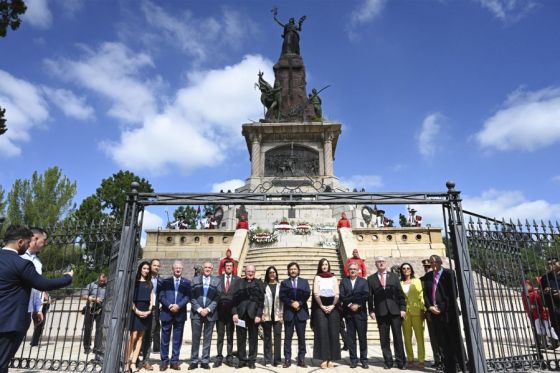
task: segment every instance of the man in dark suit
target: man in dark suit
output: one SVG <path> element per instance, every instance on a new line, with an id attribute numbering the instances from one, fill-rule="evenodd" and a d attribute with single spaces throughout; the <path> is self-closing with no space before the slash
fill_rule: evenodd
<path id="1" fill-rule="evenodd" d="M 356 341 L 356 332 L 358 336 L 360 348 L 360 361 L 363 369 L 368 369 L 367 346 L 367 302 L 369 295 L 369 290 L 367 280 L 359 276 L 359 266 L 355 263 L 351 263 L 348 267 L 349 276 L 341 281 L 340 286 L 340 296 L 343 312 L 343 316 L 346 322 L 347 332 L 346 343 L 349 349 L 351 363 L 350 368 L 356 368 L 358 361 Z"/>
<path id="2" fill-rule="evenodd" d="M 210 369 L 209 363 L 212 334 L 217 317 L 217 311 L 218 301 L 223 291 L 220 279 L 218 277 L 212 276 L 213 264 L 209 262 L 204 262 L 202 268 L 202 274 L 193 278 L 192 285 L 191 310 L 192 342 L 191 358 L 188 370 L 197 369 L 199 362 L 202 369 Z M 199 359 L 200 342 L 202 334 L 204 338 L 202 355 Z"/>
<path id="3" fill-rule="evenodd" d="M 169 365 L 169 344 L 172 332 L 173 334 L 171 365 L 171 369 L 180 370 L 179 363 L 179 357 L 182 340 L 184 325 L 187 318 L 186 308 L 191 298 L 191 282 L 182 276 L 183 266 L 180 261 L 175 261 L 172 266 L 173 276 L 163 281 L 162 284 L 159 298 L 161 306 L 160 315 L 162 333 L 160 351 L 162 363 L 160 367 L 160 371 L 164 371 L 168 369 Z"/>
<path id="4" fill-rule="evenodd" d="M 432 349 L 434 360 L 432 367 L 439 369 L 443 369 L 442 360 L 441 346 L 439 346 L 436 333 L 431 316 L 430 312 L 426 310 L 424 313 L 428 330 L 430 343 Z M 424 283 L 425 274 L 432 271 L 430 261 L 429 259 L 424 259 L 421 261 L 425 272 L 424 276 L 419 278 L 422 284 L 423 290 L 424 292 Z"/>
<path id="5" fill-rule="evenodd" d="M 455 274 L 452 270 L 442 267 L 442 258 L 433 254 L 430 258 L 430 263 L 433 270 L 425 274 L 424 279 L 424 302 L 426 307 L 430 314 L 437 337 L 438 343 L 443 350 L 444 371 L 447 373 L 456 372 L 457 364 L 463 367 L 463 350 L 461 336 L 458 319 L 458 312 L 456 284 Z"/>
<path id="6" fill-rule="evenodd" d="M 152 284 L 152 288 L 155 295 L 155 302 L 149 322 L 149 326 L 144 335 L 142 345 L 142 368 L 148 370 L 153 370 L 153 366 L 149 361 L 152 349 L 152 342 L 153 344 L 153 350 L 156 354 L 160 352 L 160 321 L 159 312 L 160 314 L 159 305 L 159 293 L 161 289 L 162 279 L 159 275 L 159 272 L 161 264 L 159 259 L 152 259 L 150 263 L 150 267 Z"/>
<path id="7" fill-rule="evenodd" d="M 245 278 L 241 279 L 235 289 L 232 306 L 232 320 L 236 324 L 237 342 L 239 361 L 238 368 L 247 366 L 251 369 L 255 369 L 255 363 L 257 354 L 258 342 L 258 338 L 257 327 L 261 320 L 264 307 L 264 286 L 261 280 L 255 278 L 256 268 L 252 265 L 245 266 Z M 249 338 L 249 354 L 246 353 L 247 333 Z"/>
<path id="8" fill-rule="evenodd" d="M 283 367 L 288 368 L 291 364 L 291 349 L 293 333 L 295 328 L 298 340 L 298 366 L 306 368 L 305 359 L 306 352 L 305 335 L 306 323 L 309 318 L 309 312 L 307 302 L 311 294 L 311 290 L 308 281 L 299 276 L 300 270 L 299 264 L 295 262 L 290 262 L 287 267 L 289 278 L 281 282 L 280 292 L 279 296 L 284 305 L 283 317 L 285 330 L 284 347 L 284 357 L 285 359 Z"/>
<path id="9" fill-rule="evenodd" d="M 57 289 L 69 285 L 72 281 L 73 271 L 65 273 L 63 277 L 55 279 L 47 279 L 38 274 L 31 262 L 20 257 L 27 250 L 33 234 L 27 227 L 12 225 L 7 228 L 4 238 L 5 246 L 0 252 L 0 314 L 2 318 L 0 325 L 0 373 L 7 373 L 10 361 L 15 355 L 24 338 L 31 321 L 28 311 L 31 289 L 36 289 L 40 291 L 47 291 Z"/>
<path id="10" fill-rule="evenodd" d="M 230 261 L 226 261 L 224 265 L 224 274 L 219 277 L 222 283 L 223 291 L 222 295 L 219 300 L 217 309 L 218 317 L 216 324 L 217 334 L 217 356 L 213 367 L 220 367 L 224 358 L 222 354 L 225 334 L 227 334 L 227 353 L 225 361 L 225 364 L 231 367 L 233 366 L 233 341 L 235 326 L 232 319 L 232 315 L 231 311 L 232 307 L 234 289 L 239 285 L 240 278 L 233 275 L 234 262 Z"/>
<path id="11" fill-rule="evenodd" d="M 401 328 L 402 320 L 406 314 L 406 299 L 403 291 L 401 287 L 399 277 L 394 273 L 386 271 L 386 259 L 383 257 L 376 257 L 375 262 L 377 272 L 368 277 L 369 296 L 368 305 L 370 315 L 372 319 L 377 320 L 380 338 L 380 342 L 384 359 L 384 369 L 390 369 L 393 365 L 393 357 L 390 345 L 390 331 L 392 332 L 395 355 L 395 360 L 398 368 L 402 370 L 406 369 L 406 362 Z"/>

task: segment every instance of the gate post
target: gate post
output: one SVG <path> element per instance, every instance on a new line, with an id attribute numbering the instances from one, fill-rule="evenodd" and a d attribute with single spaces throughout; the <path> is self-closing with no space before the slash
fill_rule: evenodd
<path id="1" fill-rule="evenodd" d="M 127 330 L 125 322 L 128 320 L 128 315 L 131 306 L 129 301 L 131 292 L 133 285 L 132 276 L 130 272 L 136 261 L 137 252 L 138 208 L 138 190 L 139 184 L 133 181 L 131 193 L 128 196 L 125 208 L 123 225 L 117 261 L 117 266 L 111 294 L 112 294 L 112 304 L 108 331 L 105 345 L 106 347 L 102 372 L 105 373 L 112 373 L 119 372 L 123 351 L 123 340 Z"/>
<path id="2" fill-rule="evenodd" d="M 487 368 L 483 342 L 474 286 L 473 276 L 472 272 L 464 223 L 463 213 L 461 205 L 460 192 L 456 191 L 454 182 L 448 181 L 446 185 L 448 189 L 449 210 L 449 225 L 458 283 L 458 289 L 461 305 L 462 315 L 466 338 L 466 343 L 468 355 L 468 371 L 476 373 L 487 372 Z"/>

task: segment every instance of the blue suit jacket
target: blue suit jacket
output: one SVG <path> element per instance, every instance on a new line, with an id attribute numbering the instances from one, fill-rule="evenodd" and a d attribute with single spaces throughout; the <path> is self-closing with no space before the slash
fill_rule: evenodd
<path id="1" fill-rule="evenodd" d="M 309 320 L 309 312 L 307 302 L 311 294 L 311 290 L 308 281 L 298 276 L 296 293 L 294 294 L 291 283 L 291 277 L 281 282 L 280 289 L 280 300 L 283 302 L 284 306 L 283 316 L 285 321 L 291 321 L 295 318 L 301 321 Z M 297 312 L 291 307 L 292 301 L 299 301 L 303 306 Z"/>
<path id="2" fill-rule="evenodd" d="M 165 322 L 172 321 L 183 322 L 187 319 L 186 307 L 191 298 L 191 284 L 189 280 L 183 277 L 180 278 L 180 284 L 178 290 L 177 299 L 175 302 L 175 288 L 174 277 L 172 276 L 162 281 L 160 290 L 159 299 L 161 306 L 160 317 L 160 321 Z M 179 312 L 173 314 L 169 309 L 170 304 L 177 304 L 179 307 Z"/>
<path id="3" fill-rule="evenodd" d="M 367 280 L 358 276 L 352 290 L 351 280 L 349 278 L 345 278 L 341 281 L 339 289 L 340 289 L 340 296 L 343 313 L 344 316 L 354 316 L 364 320 L 367 320 L 367 303 L 369 295 L 369 289 Z M 350 304 L 357 304 L 360 306 L 357 312 L 352 311 L 349 307 Z"/>
<path id="4" fill-rule="evenodd" d="M 72 281 L 72 277 L 68 275 L 54 279 L 48 279 L 38 274 L 30 261 L 23 259 L 16 253 L 10 250 L 0 250 L 0 332 L 26 332 L 30 324 L 30 317 L 28 312 L 28 308 L 31 290 L 33 288 L 42 291 L 48 291 L 60 288 L 69 285 Z"/>

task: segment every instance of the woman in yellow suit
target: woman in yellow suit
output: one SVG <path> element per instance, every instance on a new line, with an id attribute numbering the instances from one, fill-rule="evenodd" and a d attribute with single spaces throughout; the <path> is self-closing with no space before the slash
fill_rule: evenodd
<path id="1" fill-rule="evenodd" d="M 412 346 L 412 333 L 414 330 L 418 352 L 418 367 L 422 370 L 425 366 L 424 324 L 424 310 L 425 312 L 422 284 L 420 280 L 415 278 L 412 266 L 408 263 L 403 263 L 400 268 L 401 278 L 401 286 L 406 297 L 407 307 L 406 316 L 402 324 L 403 333 L 408 365 L 412 366 L 414 359 L 414 354 Z"/>

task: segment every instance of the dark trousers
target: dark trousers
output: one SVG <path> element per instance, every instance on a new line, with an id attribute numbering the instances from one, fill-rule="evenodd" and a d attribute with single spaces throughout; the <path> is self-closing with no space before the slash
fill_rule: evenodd
<path id="1" fill-rule="evenodd" d="M 345 316 L 347 333 L 346 334 L 346 340 L 347 346 L 349 350 L 351 362 L 357 362 L 358 360 L 357 352 L 356 335 L 357 334 L 359 342 L 360 352 L 360 361 L 367 362 L 367 318 L 364 320 L 359 318 L 355 315 L 350 315 L 346 317 Z"/>
<path id="2" fill-rule="evenodd" d="M 208 320 L 208 317 L 199 317 L 195 318 L 191 318 L 192 336 L 191 364 L 197 364 L 199 363 L 208 364 L 209 362 L 212 337 L 215 321 Z M 200 343 L 202 337 L 203 343 L 202 355 L 199 357 Z"/>
<path id="3" fill-rule="evenodd" d="M 279 364 L 281 361 L 281 342 L 282 322 L 278 321 L 273 322 L 269 321 L 262 324 L 263 328 L 263 351 L 265 362 L 273 364 Z M 274 350 L 274 358 L 272 355 L 272 350 Z M 272 345 L 274 339 L 274 348 Z"/>
<path id="4" fill-rule="evenodd" d="M 440 345 L 438 343 L 437 336 L 432 319 L 431 313 L 426 314 L 426 321 L 428 329 L 430 341 L 431 346 L 434 358 L 434 362 L 439 365 L 442 361 L 442 354 Z"/>
<path id="5" fill-rule="evenodd" d="M 91 347 L 91 341 L 92 329 L 95 322 L 95 335 L 94 346 L 93 350 L 95 354 L 103 354 L 102 342 L 103 344 L 103 312 L 99 313 L 98 315 L 94 315 L 91 313 L 89 305 L 86 307 L 84 323 L 83 341 L 84 349 L 89 351 Z"/>
<path id="6" fill-rule="evenodd" d="M 306 351 L 305 338 L 306 320 L 301 321 L 294 317 L 294 319 L 290 321 L 284 321 L 285 330 L 284 349 L 284 358 L 287 362 L 291 360 L 291 348 L 294 329 L 295 328 L 298 340 L 298 362 L 303 362 L 305 359 Z"/>
<path id="7" fill-rule="evenodd" d="M 386 364 L 392 366 L 393 364 L 393 356 L 390 345 L 390 333 L 392 332 L 395 355 L 395 360 L 398 366 L 403 366 L 406 362 L 402 334 L 401 319 L 400 315 L 397 316 L 389 315 L 377 317 L 377 320 L 383 357 Z"/>
<path id="8" fill-rule="evenodd" d="M 217 359 L 222 362 L 223 356 L 222 354 L 224 342 L 224 337 L 227 336 L 226 361 L 231 362 L 233 358 L 233 344 L 234 330 L 235 330 L 233 321 L 231 317 L 226 321 L 217 320 L 216 324 L 217 336 Z"/>
<path id="9" fill-rule="evenodd" d="M 11 360 L 15 355 L 25 336 L 25 333 L 15 332 L 0 332 L 0 373 L 8 373 L 8 367 Z"/>
<path id="10" fill-rule="evenodd" d="M 50 306 L 48 303 L 45 303 L 42 308 L 42 312 L 44 317 L 43 321 L 41 323 L 34 326 L 34 330 L 33 335 L 31 341 L 31 346 L 38 346 L 41 337 L 46 323 L 46 318 L 48 310 Z"/>
<path id="11" fill-rule="evenodd" d="M 167 364 L 169 361 L 169 346 L 172 334 L 172 349 L 171 364 L 178 364 L 180 351 L 183 335 L 184 325 L 185 321 L 168 321 L 164 322 L 161 322 L 161 331 L 162 329 L 161 337 L 160 354 L 162 363 Z"/>
<path id="12" fill-rule="evenodd" d="M 340 336 L 342 340 L 343 344 L 343 349 L 346 348 L 347 348 L 347 335 L 348 335 L 345 321 L 344 317 L 341 317 L 340 324 Z"/>
<path id="13" fill-rule="evenodd" d="M 463 348 L 458 325 L 455 317 L 447 317 L 447 315 L 442 314 L 437 316 L 432 314 L 431 316 L 436 333 L 438 342 L 442 349 L 443 353 L 444 373 L 454 373 L 458 370 L 456 368 L 458 364 L 462 365 Z"/>
<path id="14" fill-rule="evenodd" d="M 253 319 L 245 319 L 246 328 L 236 326 L 237 340 L 237 344 L 239 361 L 243 363 L 255 363 L 257 354 L 258 342 L 258 338 L 257 325 L 255 324 Z M 247 342 L 247 334 L 249 341 L 249 352 L 248 357 L 246 348 Z"/>
<path id="15" fill-rule="evenodd" d="M 153 311 L 149 321 L 148 327 L 143 337 L 142 348 L 142 361 L 147 362 L 149 358 L 152 351 L 152 342 L 153 344 L 153 351 L 157 353 L 160 351 L 160 329 L 159 312 Z"/>

